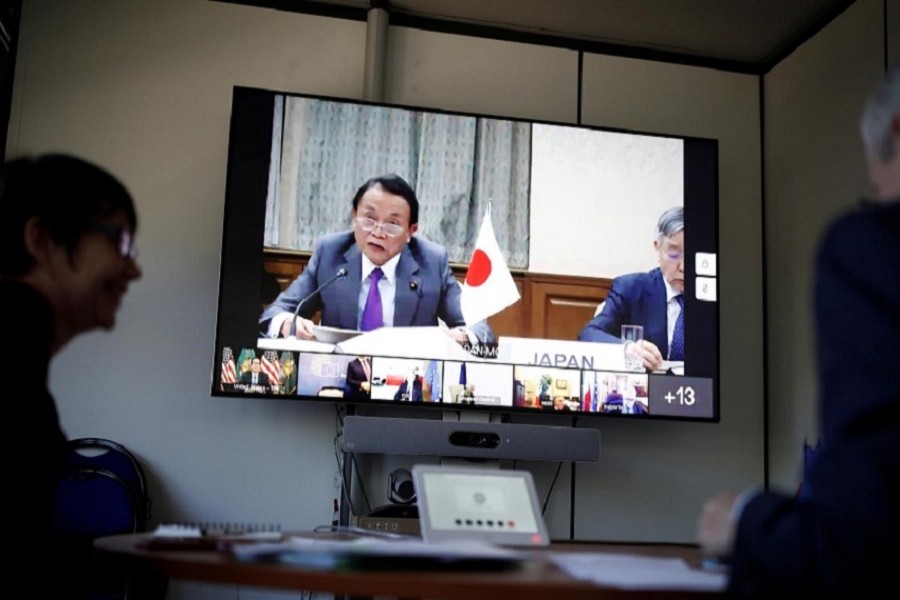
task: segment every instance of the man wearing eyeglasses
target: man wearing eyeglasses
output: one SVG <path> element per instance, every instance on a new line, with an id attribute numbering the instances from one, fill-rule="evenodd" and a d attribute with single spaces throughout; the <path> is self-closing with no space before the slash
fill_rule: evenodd
<path id="1" fill-rule="evenodd" d="M 649 370 L 659 370 L 665 361 L 679 362 L 684 360 L 684 220 L 683 207 L 679 206 L 668 209 L 660 217 L 657 224 L 657 235 L 654 244 L 659 266 L 648 272 L 624 275 L 613 280 L 612 286 L 600 312 L 585 327 L 578 336 L 581 341 L 620 343 L 621 326 L 626 324 L 643 326 L 643 341 L 633 349 L 641 357 L 644 367 Z"/>
<path id="2" fill-rule="evenodd" d="M 261 314 L 260 325 L 269 337 L 287 337 L 293 334 L 300 339 L 315 339 L 310 318 L 321 309 L 321 325 L 346 329 L 367 331 L 381 327 L 446 325 L 448 334 L 460 343 L 477 342 L 492 343 L 495 337 L 485 321 L 467 327 L 460 308 L 460 286 L 450 270 L 447 251 L 441 246 L 417 236 L 419 204 L 415 193 L 406 181 L 397 175 L 386 175 L 370 179 L 359 188 L 352 201 L 352 230 L 324 236 L 318 241 L 306 269 Z M 296 322 L 292 327 L 292 314 L 302 301 Z"/>

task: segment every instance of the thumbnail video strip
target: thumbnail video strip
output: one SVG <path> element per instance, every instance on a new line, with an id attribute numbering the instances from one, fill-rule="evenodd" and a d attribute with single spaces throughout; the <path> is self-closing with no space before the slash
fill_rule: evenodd
<path id="1" fill-rule="evenodd" d="M 255 348 L 224 346 L 220 352 L 221 360 L 217 384 L 221 392 L 278 397 L 324 398 L 366 402 L 439 404 L 458 407 L 471 406 L 487 408 L 565 412 L 587 414 L 648 415 L 705 418 L 713 417 L 712 380 L 705 378 L 600 370 L 590 370 L 538 365 L 518 365 L 479 361 L 460 361 L 283 351 Z"/>

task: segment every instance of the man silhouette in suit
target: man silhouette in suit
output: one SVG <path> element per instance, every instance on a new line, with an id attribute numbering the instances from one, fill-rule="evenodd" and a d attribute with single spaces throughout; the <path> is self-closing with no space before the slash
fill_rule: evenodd
<path id="1" fill-rule="evenodd" d="M 665 360 L 684 361 L 683 348 L 684 237 L 684 220 L 683 207 L 678 206 L 667 210 L 660 216 L 657 226 L 657 236 L 653 243 L 659 266 L 648 272 L 624 275 L 615 279 L 601 311 L 580 332 L 578 340 L 585 341 L 620 343 L 621 327 L 626 324 L 643 326 L 643 342 L 634 346 L 634 352 L 639 354 L 646 369 L 653 370 L 661 368 Z M 672 343 L 678 329 L 679 314 L 682 320 L 680 348 Z"/>
<path id="2" fill-rule="evenodd" d="M 366 356 L 358 356 L 348 363 L 347 368 L 345 391 L 345 396 L 353 398 L 368 398 L 371 391 L 371 360 Z"/>
<path id="3" fill-rule="evenodd" d="M 418 228 L 419 203 L 414 191 L 405 180 L 395 174 L 371 178 L 359 188 L 352 202 L 352 230 L 328 235 L 319 239 L 306 269 L 261 314 L 260 323 L 267 336 L 289 336 L 291 327 L 291 315 L 301 300 L 309 298 L 300 309 L 294 334 L 301 339 L 315 339 L 310 318 L 321 309 L 323 325 L 353 330 L 368 329 L 364 320 L 373 282 L 378 293 L 377 326 L 437 326 L 440 320 L 449 327 L 448 334 L 460 343 L 475 342 L 493 343 L 495 335 L 484 320 L 467 327 L 460 308 L 461 287 L 450 270 L 446 248 L 415 235 Z M 347 276 L 333 282 L 312 297 L 315 291 L 343 269 Z"/>
<path id="4" fill-rule="evenodd" d="M 243 384 L 249 385 L 253 388 L 261 388 L 268 390 L 270 386 L 270 381 L 268 375 L 261 371 L 261 362 L 259 358 L 253 358 L 251 361 L 250 370 L 241 374 L 240 381 Z"/>
<path id="5" fill-rule="evenodd" d="M 621 412 L 622 407 L 624 400 L 622 393 L 615 388 L 612 388 L 606 395 L 605 399 L 602 403 L 602 412 L 610 413 L 613 412 Z"/>
<path id="6" fill-rule="evenodd" d="M 423 402 L 424 397 L 423 394 L 423 381 L 419 369 L 415 368 L 405 380 L 400 385 L 394 396 L 394 401 Z"/>
<path id="7" fill-rule="evenodd" d="M 843 214 L 830 225 L 820 243 L 816 260 L 815 300 L 820 404 L 821 449 L 807 472 L 803 494 L 796 496 L 772 492 L 723 493 L 705 503 L 697 524 L 697 538 L 707 554 L 726 557 L 731 563 L 730 589 L 737 596 L 762 598 L 794 593 L 812 597 L 876 597 L 894 584 L 900 519 L 900 353 L 892 349 L 900 338 L 900 69 L 894 68 L 869 100 L 860 123 L 871 183 L 878 202 Z"/>

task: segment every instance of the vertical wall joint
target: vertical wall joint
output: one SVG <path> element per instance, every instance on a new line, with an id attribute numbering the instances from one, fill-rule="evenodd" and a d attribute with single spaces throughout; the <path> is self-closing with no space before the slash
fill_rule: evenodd
<path id="1" fill-rule="evenodd" d="M 387 2 L 372 1 L 367 14 L 367 22 L 365 56 L 364 86 L 363 95 L 365 100 L 380 102 L 384 101 L 384 91 L 385 51 L 387 42 L 389 19 L 387 8 Z"/>

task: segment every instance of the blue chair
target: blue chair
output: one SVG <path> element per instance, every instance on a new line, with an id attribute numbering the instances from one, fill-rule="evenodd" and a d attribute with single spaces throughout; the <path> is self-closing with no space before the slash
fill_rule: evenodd
<path id="1" fill-rule="evenodd" d="M 93 542 L 98 537 L 144 531 L 149 514 L 150 503 L 142 467 L 135 457 L 119 443 L 99 438 L 82 438 L 69 441 L 65 469 L 57 481 L 55 510 L 51 529 L 70 560 L 69 572 L 73 574 L 73 583 L 80 590 L 79 597 L 85 596 L 93 600 L 119 600 L 138 597 L 151 598 L 163 598 L 167 587 L 167 580 L 130 573 L 108 563 L 94 551 Z"/>
<path id="2" fill-rule="evenodd" d="M 68 468 L 76 470 L 81 468 L 106 471 L 115 475 L 129 486 L 139 505 L 136 509 L 138 522 L 136 531 L 143 531 L 150 516 L 151 504 L 148 487 L 142 466 L 133 454 L 121 444 L 107 439 L 97 438 L 77 438 L 69 441 L 66 462 Z"/>

